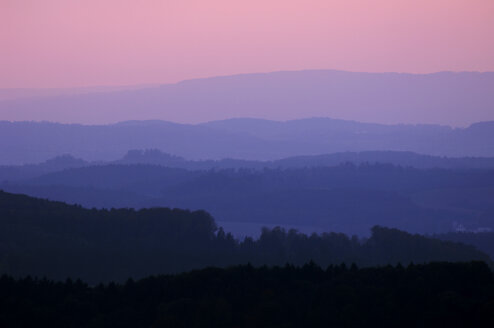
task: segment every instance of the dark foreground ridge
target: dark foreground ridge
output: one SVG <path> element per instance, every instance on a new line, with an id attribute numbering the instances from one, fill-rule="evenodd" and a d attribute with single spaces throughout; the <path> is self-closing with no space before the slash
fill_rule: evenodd
<path id="1" fill-rule="evenodd" d="M 130 280 L 123 284 L 110 284 L 91 287 L 80 281 L 67 280 L 63 283 L 27 278 L 17 280 L 6 276 L 0 279 L 0 327 L 181 327 L 439 327 L 492 327 L 494 323 L 494 284 L 493 275 L 488 266 L 480 262 L 466 263 L 435 263 L 419 265 L 359 269 L 355 266 L 330 266 L 326 270 L 312 263 L 302 266 L 267 267 L 239 266 L 226 269 L 210 268 L 172 276 L 156 276 L 137 281 Z"/>
<path id="2" fill-rule="evenodd" d="M 127 209 L 97 210 L 7 193 L 0 191 L 0 272 L 18 277 L 30 275 L 59 280 L 80 278 L 90 283 L 98 283 L 104 281 L 124 281 L 131 277 L 135 279 L 155 274 L 176 273 L 212 266 L 223 267 L 248 263 L 255 265 L 283 265 L 287 263 L 302 265 L 312 260 L 323 267 L 333 264 L 354 263 L 360 266 L 418 263 L 437 261 L 459 262 L 476 260 L 491 263 L 490 258 L 472 246 L 415 235 L 401 231 L 377 226 L 372 229 L 372 236 L 364 240 L 337 233 L 329 233 L 306 235 L 293 230 L 286 231 L 280 228 L 264 229 L 259 239 L 246 238 L 240 241 L 216 226 L 214 219 L 207 212 L 160 208 L 136 210 Z"/>

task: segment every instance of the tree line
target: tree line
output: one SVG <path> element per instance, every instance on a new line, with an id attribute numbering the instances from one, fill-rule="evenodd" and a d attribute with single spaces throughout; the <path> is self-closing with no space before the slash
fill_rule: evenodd
<path id="1" fill-rule="evenodd" d="M 121 284 L 112 283 L 90 286 L 79 280 L 54 281 L 29 277 L 18 279 L 7 276 L 0 277 L 0 326 L 7 327 L 149 327 L 374 327 L 492 327 L 494 323 L 494 281 L 492 271 L 483 262 L 418 264 L 363 268 L 353 265 L 330 265 L 326 269 L 310 262 L 302 266 L 255 267 L 250 264 L 225 268 L 210 268 L 174 275 L 151 276 L 141 280 L 128 280 Z"/>
<path id="2" fill-rule="evenodd" d="M 213 218 L 206 212 L 164 208 L 99 210 L 12 194 L 0 192 L 0 272 L 18 277 L 29 275 L 59 280 L 80 278 L 91 283 L 110 281 L 124 281 L 129 278 L 137 279 L 154 274 L 175 273 L 212 266 L 223 267 L 248 263 L 256 266 L 293 264 L 300 265 L 311 261 L 324 267 L 342 263 L 369 266 L 393 264 L 424 263 L 434 261 L 446 261 L 450 262 L 478 260 L 491 264 L 491 258 L 469 245 L 436 239 L 378 226 L 374 227 L 370 238 L 364 239 L 339 233 L 329 233 L 307 235 L 294 230 L 286 230 L 282 228 L 264 229 L 258 239 L 249 238 L 237 239 L 217 226 Z"/>

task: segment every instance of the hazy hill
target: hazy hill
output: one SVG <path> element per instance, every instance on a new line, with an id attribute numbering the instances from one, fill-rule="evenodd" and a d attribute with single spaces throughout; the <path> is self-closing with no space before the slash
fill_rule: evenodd
<path id="1" fill-rule="evenodd" d="M 0 166 L 0 183 L 11 183 L 30 179 L 47 174 L 74 168 L 110 165 L 133 165 L 137 164 L 159 166 L 197 171 L 197 170 L 246 169 L 262 170 L 267 168 L 276 169 L 312 168 L 337 166 L 345 163 L 360 164 L 390 164 L 398 166 L 425 169 L 439 168 L 446 169 L 494 169 L 494 158 L 484 158 L 470 157 L 454 158 L 423 155 L 410 152 L 377 151 L 359 152 L 349 152 L 319 155 L 291 157 L 272 161 L 260 161 L 232 159 L 210 160 L 188 160 L 182 157 L 162 152 L 156 149 L 148 149 L 144 150 L 129 150 L 120 160 L 104 162 L 88 162 L 69 155 L 62 155 L 38 164 L 14 165 Z M 119 166 L 115 166 L 115 171 L 109 174 L 118 173 Z M 153 167 L 149 172 L 155 172 L 160 170 Z M 160 172 L 155 178 L 160 178 Z"/>
<path id="2" fill-rule="evenodd" d="M 494 229 L 493 213 L 494 207 L 494 174 L 492 169 L 420 169 L 397 167 L 389 164 L 361 165 L 346 164 L 330 167 L 296 168 L 268 168 L 260 170 L 241 169 L 192 170 L 140 164 L 128 165 L 113 164 L 82 167 L 47 174 L 23 181 L 6 182 L 0 185 L 4 190 L 94 207 L 141 207 L 162 206 L 206 210 L 229 229 L 237 234 L 250 234 L 264 225 L 294 226 L 306 232 L 331 230 L 355 234 L 365 234 L 375 224 L 383 225 L 420 233 L 438 233 L 451 231 L 462 225 L 469 230 L 484 228 Z"/>
<path id="3" fill-rule="evenodd" d="M 39 123 L 31 122 L 0 122 L 0 151 L 2 155 L 0 164 L 20 164 L 41 162 L 59 155 L 69 153 L 75 157 L 90 161 L 107 161 L 120 159 L 130 149 L 157 148 L 173 154 L 193 158 L 256 157 L 265 157 L 269 155 L 263 141 L 252 137 L 220 131 L 205 127 L 172 123 L 160 121 L 147 121 L 143 122 L 125 122 L 113 125 L 86 126 L 82 125 L 68 125 L 43 122 Z"/>
<path id="4" fill-rule="evenodd" d="M 55 96 L 33 99 L 20 99 L 0 102 L 0 119 L 11 120 L 39 120 L 91 124 L 112 123 L 128 120 L 156 119 L 179 122 L 195 123 L 234 117 L 254 117 L 277 120 L 298 119 L 306 117 L 332 117 L 349 120 L 388 123 L 431 123 L 461 126 L 480 121 L 494 120 L 492 109 L 494 105 L 494 73 L 462 72 L 458 73 L 446 72 L 431 74 L 367 73 L 327 70 L 308 70 L 239 75 L 189 80 L 178 83 L 133 90 Z"/>
<path id="5" fill-rule="evenodd" d="M 318 155 L 289 157 L 282 159 L 270 161 L 253 161 L 233 159 L 209 160 L 187 160 L 181 157 L 168 154 L 155 149 L 148 149 L 146 150 L 131 150 L 121 159 L 114 162 L 116 164 L 149 164 L 170 167 L 190 169 L 194 170 L 201 169 L 212 169 L 243 168 L 261 169 L 266 168 L 294 168 L 335 166 L 346 163 L 361 164 L 366 163 L 373 164 L 378 163 L 395 165 L 405 167 L 412 167 L 422 169 L 436 168 L 459 169 L 481 169 L 494 168 L 494 158 L 468 157 L 463 157 L 455 158 L 424 155 L 411 152 L 389 151 L 379 151 L 347 152 Z"/>
<path id="6" fill-rule="evenodd" d="M 230 158 L 248 160 L 274 160 L 288 157 L 314 155 L 343 152 L 386 151 L 409 151 L 427 155 L 457 157 L 494 157 L 494 123 L 490 122 L 477 123 L 463 129 L 432 125 L 383 125 L 336 120 L 325 118 L 315 118 L 293 121 L 281 122 L 246 119 L 238 119 L 195 125 L 180 124 L 160 121 L 132 121 L 109 125 L 70 125 L 42 122 L 0 122 L 0 165 L 23 164 L 41 162 L 67 153 L 87 161 L 112 161 L 120 159 L 131 149 L 156 149 L 188 159 L 219 159 Z"/>
<path id="7" fill-rule="evenodd" d="M 65 169 L 82 167 L 90 165 L 90 163 L 83 160 L 75 158 L 70 155 L 62 155 L 53 158 L 41 163 L 37 164 L 13 165 L 8 165 L 0 166 L 0 182 L 9 181 L 22 180 L 32 178 L 49 173 L 65 170 Z"/>

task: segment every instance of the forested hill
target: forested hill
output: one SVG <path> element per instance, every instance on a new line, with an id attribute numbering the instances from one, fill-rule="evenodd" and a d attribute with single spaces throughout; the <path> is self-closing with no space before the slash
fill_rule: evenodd
<path id="1" fill-rule="evenodd" d="M 446 157 L 432 156 L 403 151 L 380 151 L 346 152 L 306 156 L 299 156 L 289 157 L 277 160 L 267 161 L 246 160 L 227 158 L 216 160 L 189 160 L 182 157 L 163 152 L 158 149 L 132 149 L 119 159 L 112 161 L 89 162 L 68 154 L 59 155 L 43 162 L 19 165 L 0 165 L 0 182 L 22 180 L 34 178 L 46 174 L 74 168 L 115 164 L 120 165 L 129 165 L 144 164 L 191 170 L 231 169 L 252 169 L 261 170 L 267 168 L 279 168 L 284 169 L 324 167 L 337 166 L 345 163 L 362 164 L 390 164 L 398 166 L 425 169 L 439 168 L 448 169 L 494 169 L 494 157 Z"/>
<path id="2" fill-rule="evenodd" d="M 0 272 L 16 276 L 46 276 L 53 279 L 78 278 L 91 282 L 116 280 L 122 281 L 130 277 L 138 278 L 153 274 L 180 272 L 196 268 L 250 263 L 254 265 L 291 263 L 300 265 L 312 260 L 324 267 L 331 264 L 352 263 L 365 266 L 415 262 L 420 263 L 434 261 L 462 261 L 479 260 L 491 263 L 490 257 L 470 246 L 457 243 L 441 241 L 392 229 L 374 227 L 370 238 L 364 241 L 343 234 L 329 233 L 308 236 L 292 230 L 288 231 L 279 228 L 263 230 L 259 239 L 247 238 L 241 241 L 235 239 L 229 234 L 217 228 L 213 218 L 204 211 L 189 211 L 165 208 L 96 210 L 18 195 L 0 192 Z"/>
<path id="3" fill-rule="evenodd" d="M 71 327 L 119 327 L 123 328 L 148 327 L 209 327 L 213 328 L 234 327 L 394 327 L 494 327 L 494 281 L 492 273 L 484 263 L 468 263 L 447 263 L 359 269 L 354 266 L 339 265 L 322 268 L 310 263 L 300 267 L 287 266 L 270 268 L 257 268 L 247 265 L 225 269 L 211 268 L 178 275 L 150 277 L 139 281 L 130 280 L 123 284 L 105 284 L 91 287 L 80 281 L 68 280 L 62 283 L 26 278 L 17 280 L 5 276 L 0 278 L 0 326 L 21 328 L 42 327 L 60 328 Z"/>
<path id="4" fill-rule="evenodd" d="M 183 168 L 193 170 L 241 168 L 263 169 L 266 168 L 303 168 L 337 166 L 343 163 L 350 163 L 357 164 L 368 163 L 372 164 L 376 163 L 389 164 L 406 167 L 412 167 L 422 169 L 438 168 L 453 169 L 490 169 L 494 168 L 494 157 L 446 157 L 425 155 L 412 152 L 402 151 L 378 151 L 344 152 L 306 156 L 296 156 L 270 161 L 261 161 L 233 159 L 209 160 L 186 160 L 185 158 L 165 153 L 157 149 L 133 150 L 129 150 L 120 160 L 113 161 L 114 164 L 147 164 L 158 165 L 177 168 Z"/>
<path id="5" fill-rule="evenodd" d="M 494 258 L 494 232 L 490 231 L 475 232 L 461 231 L 457 232 L 450 232 L 445 234 L 435 235 L 434 234 L 434 238 L 450 241 L 473 245 L 480 250 L 486 253 L 492 258 Z"/>
<path id="6" fill-rule="evenodd" d="M 248 235 L 256 236 L 262 225 L 295 227 L 307 233 L 315 232 L 336 231 L 350 234 L 367 235 L 371 226 L 380 225 L 422 234 L 443 233 L 454 230 L 459 223 L 470 231 L 487 228 L 494 229 L 494 169 L 459 170 L 437 169 L 422 170 L 382 164 L 342 165 L 330 167 L 287 169 L 189 170 L 140 164 L 136 165 L 105 165 L 76 168 L 48 174 L 24 181 L 0 183 L 0 189 L 10 192 L 97 208 L 128 207 L 136 208 L 163 207 L 181 208 L 195 210 L 204 209 L 225 225 L 238 236 L 246 235 L 244 228 L 247 224 L 251 226 Z"/>

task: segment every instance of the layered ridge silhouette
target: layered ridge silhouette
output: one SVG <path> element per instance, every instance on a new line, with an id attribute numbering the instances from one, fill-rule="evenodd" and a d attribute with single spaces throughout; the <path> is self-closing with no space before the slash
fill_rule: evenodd
<path id="1" fill-rule="evenodd" d="M 483 122 L 474 124 L 466 128 L 455 128 L 433 125 L 386 125 L 337 120 L 326 118 L 314 118 L 283 122 L 254 119 L 234 119 L 194 125 L 157 121 L 132 121 L 109 125 L 81 125 L 40 122 L 0 122 L 0 165 L 39 163 L 63 154 L 69 154 L 88 161 L 107 161 L 120 159 L 131 149 L 156 149 L 188 159 L 221 159 L 230 158 L 248 160 L 272 160 L 295 156 L 314 155 L 342 152 L 385 151 L 410 151 L 426 155 L 460 157 L 494 157 L 494 122 Z"/>
<path id="2" fill-rule="evenodd" d="M 184 81 L 179 83 L 125 91 L 100 92 L 6 101 L 0 102 L 0 119 L 13 120 L 39 120 L 69 123 L 99 124 L 130 120 L 154 119 L 187 123 L 196 123 L 235 117 L 254 117 L 277 120 L 288 120 L 309 117 L 332 117 L 349 120 L 386 123 L 431 123 L 461 126 L 481 121 L 494 120 L 494 73 L 460 72 L 444 72 L 431 74 L 364 73 L 328 70 L 307 70 L 226 76 Z"/>

